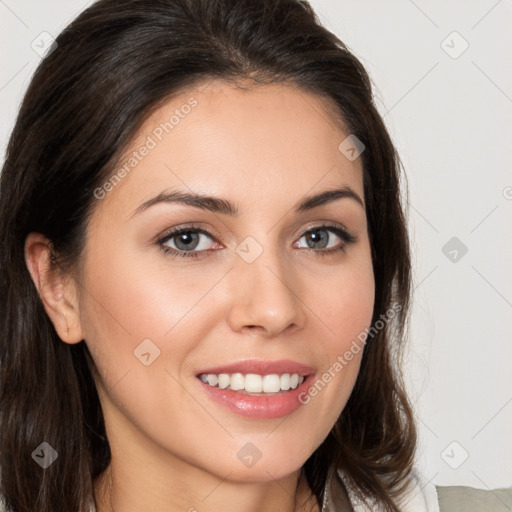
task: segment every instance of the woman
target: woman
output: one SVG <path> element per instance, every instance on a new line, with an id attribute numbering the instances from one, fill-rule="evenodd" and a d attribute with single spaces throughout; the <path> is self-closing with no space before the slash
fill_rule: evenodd
<path id="1" fill-rule="evenodd" d="M 374 103 L 369 78 L 360 63 L 334 35 L 321 27 L 308 3 L 291 0 L 101 0 L 85 11 L 63 31 L 32 79 L 9 143 L 0 192 L 1 275 L 0 430 L 1 493 L 6 511 L 242 510 L 246 511 L 367 510 L 439 510 L 435 487 L 425 483 L 415 467 L 416 433 L 412 411 L 399 372 L 409 305 L 410 265 L 408 240 L 400 198 L 399 160 Z"/>

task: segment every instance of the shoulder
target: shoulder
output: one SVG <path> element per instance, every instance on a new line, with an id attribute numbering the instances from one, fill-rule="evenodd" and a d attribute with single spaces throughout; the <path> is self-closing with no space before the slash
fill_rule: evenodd
<path id="1" fill-rule="evenodd" d="M 440 512 L 505 512 L 512 509 L 512 488 L 486 490 L 465 486 L 436 486 L 439 502 Z"/>

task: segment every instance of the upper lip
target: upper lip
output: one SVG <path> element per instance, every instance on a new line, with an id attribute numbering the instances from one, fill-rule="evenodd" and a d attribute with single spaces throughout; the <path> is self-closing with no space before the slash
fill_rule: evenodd
<path id="1" fill-rule="evenodd" d="M 314 374 L 315 370 L 310 366 L 290 360 L 254 360 L 246 360 L 203 369 L 197 373 L 198 376 L 202 374 L 232 374 L 236 373 L 265 375 L 274 374 L 298 374 L 304 376 Z"/>

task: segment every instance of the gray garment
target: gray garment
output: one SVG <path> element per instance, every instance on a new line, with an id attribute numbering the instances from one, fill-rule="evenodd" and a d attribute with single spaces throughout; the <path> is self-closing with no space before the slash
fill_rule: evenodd
<path id="1" fill-rule="evenodd" d="M 462 486 L 436 486 L 441 512 L 510 512 L 512 509 L 512 488 L 485 490 Z"/>

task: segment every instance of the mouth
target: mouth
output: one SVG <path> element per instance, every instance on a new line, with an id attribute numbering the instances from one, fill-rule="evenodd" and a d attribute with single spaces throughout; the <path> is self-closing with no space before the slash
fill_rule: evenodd
<path id="1" fill-rule="evenodd" d="M 291 390 L 294 390 L 303 383 L 307 375 L 300 375 L 296 373 L 291 374 L 287 373 L 281 374 L 269 374 L 265 375 L 236 373 L 232 374 L 220 373 L 222 374 L 200 374 L 198 377 L 206 384 L 212 387 L 234 391 L 240 394 L 259 396 L 271 396 Z"/>
<path id="2" fill-rule="evenodd" d="M 200 373 L 196 379 L 200 388 L 210 400 L 229 412 L 254 420 L 263 420 L 280 418 L 291 414 L 300 409 L 305 404 L 309 402 L 305 400 L 309 389 L 315 381 L 315 374 L 304 375 L 296 373 L 288 374 L 246 374 L 237 372 L 233 374 Z M 243 388 L 237 389 L 231 388 L 239 388 L 243 383 Z M 222 388 L 218 385 L 227 386 Z"/>
<path id="3" fill-rule="evenodd" d="M 272 396 L 292 391 L 296 389 L 309 377 L 314 374 L 314 368 L 290 360 L 269 361 L 246 360 L 241 362 L 202 370 L 195 376 L 204 383 L 213 388 L 235 392 L 241 395 L 264 396 Z"/>

